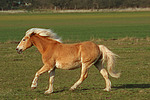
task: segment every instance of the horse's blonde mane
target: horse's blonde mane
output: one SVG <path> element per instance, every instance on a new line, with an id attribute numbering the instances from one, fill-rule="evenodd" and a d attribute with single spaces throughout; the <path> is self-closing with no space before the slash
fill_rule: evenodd
<path id="1" fill-rule="evenodd" d="M 53 31 L 49 29 L 36 28 L 32 28 L 30 29 L 26 32 L 26 36 L 29 36 L 33 33 L 37 34 L 41 36 L 44 36 L 48 38 L 56 40 L 56 41 L 61 42 L 61 38 L 56 35 L 58 34 L 54 33 L 53 32 Z"/>

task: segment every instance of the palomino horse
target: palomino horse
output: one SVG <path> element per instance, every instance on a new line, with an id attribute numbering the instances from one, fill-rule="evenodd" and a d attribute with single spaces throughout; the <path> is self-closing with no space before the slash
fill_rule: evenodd
<path id="1" fill-rule="evenodd" d="M 94 43 L 89 41 L 80 43 L 72 44 L 63 44 L 58 36 L 49 29 L 33 28 L 28 30 L 23 38 L 19 44 L 16 49 L 19 54 L 21 53 L 28 48 L 29 48 L 34 45 L 35 46 L 36 46 L 39 51 L 42 55 L 42 60 L 44 64 L 44 66 L 36 73 L 34 78 L 32 82 L 31 89 L 35 89 L 37 86 L 37 82 L 40 75 L 45 72 L 49 72 L 50 77 L 49 78 L 49 87 L 47 91 L 45 91 L 45 94 L 48 94 L 53 92 L 53 85 L 55 73 L 55 70 L 56 68 L 68 70 L 75 69 L 81 67 L 81 74 L 80 78 L 70 89 L 70 90 L 74 90 L 75 89 L 87 78 L 88 74 L 88 70 L 93 64 L 97 68 L 104 78 L 106 83 L 106 88 L 103 90 L 108 91 L 112 90 L 111 89 L 111 81 L 109 80 L 107 71 L 104 68 L 104 63 L 106 60 L 107 64 L 107 69 L 109 73 L 112 77 L 119 78 L 120 74 L 121 73 L 117 73 L 113 72 L 113 70 L 115 58 L 116 55 L 104 46 L 102 45 L 97 45 Z"/>

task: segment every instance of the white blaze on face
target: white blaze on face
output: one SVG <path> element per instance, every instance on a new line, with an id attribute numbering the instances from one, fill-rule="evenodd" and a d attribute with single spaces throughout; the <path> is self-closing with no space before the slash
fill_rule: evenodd
<path id="1" fill-rule="evenodd" d="M 18 44 L 17 48 L 19 49 L 23 49 L 23 45 L 21 45 L 22 43 L 22 41 Z M 23 39 L 22 38 L 22 40 L 23 40 Z"/>
<path id="2" fill-rule="evenodd" d="M 22 52 L 25 48 L 24 47 L 26 40 L 24 37 L 18 45 L 16 49 L 19 54 L 22 53 Z"/>

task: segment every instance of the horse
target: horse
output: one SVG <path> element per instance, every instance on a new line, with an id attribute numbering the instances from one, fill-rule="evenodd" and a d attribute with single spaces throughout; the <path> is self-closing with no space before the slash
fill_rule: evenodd
<path id="1" fill-rule="evenodd" d="M 102 75 L 105 80 L 106 86 L 105 91 L 110 91 L 111 89 L 111 82 L 109 78 L 108 77 L 108 72 L 112 77 L 116 78 L 120 78 L 120 73 L 113 72 L 113 68 L 115 63 L 115 59 L 117 55 L 115 54 L 106 47 L 103 45 L 98 45 L 93 42 L 89 41 L 71 44 L 66 44 L 62 43 L 61 38 L 57 36 L 58 35 L 49 29 L 36 28 L 32 28 L 28 30 L 27 30 L 24 37 L 23 38 L 18 45 L 16 49 L 19 54 L 26 50 L 34 45 L 38 50 L 41 53 L 42 57 L 43 67 L 39 70 L 36 73 L 31 85 L 31 90 L 36 89 L 39 76 L 44 73 L 47 72 L 49 73 L 49 86 L 47 91 L 45 91 L 45 94 L 48 94 L 53 93 L 53 85 L 55 73 L 55 69 L 74 70 L 72 69 L 81 68 L 81 74 L 79 79 L 70 89 L 70 90 L 74 90 L 87 78 L 88 74 L 88 69 L 92 66 L 94 65 Z M 106 62 L 107 67 L 107 71 L 104 67 L 104 62 Z"/>

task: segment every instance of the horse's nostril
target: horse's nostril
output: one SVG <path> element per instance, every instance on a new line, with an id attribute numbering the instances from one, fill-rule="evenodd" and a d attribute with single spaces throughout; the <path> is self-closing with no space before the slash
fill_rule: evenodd
<path id="1" fill-rule="evenodd" d="M 16 51 L 20 54 L 21 54 L 23 50 L 18 48 L 16 48 Z"/>

